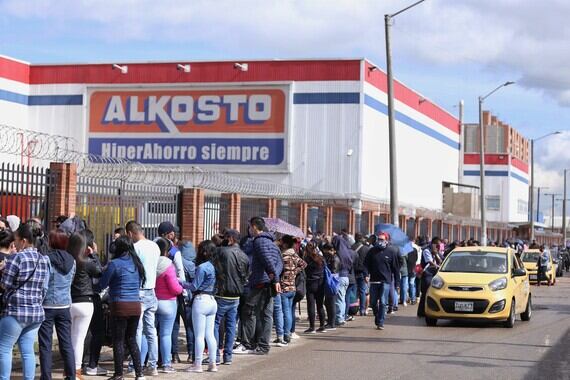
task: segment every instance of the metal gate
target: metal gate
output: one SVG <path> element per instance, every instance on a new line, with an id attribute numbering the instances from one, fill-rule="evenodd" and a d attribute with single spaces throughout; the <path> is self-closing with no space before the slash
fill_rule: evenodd
<path id="1" fill-rule="evenodd" d="M 154 239 L 158 234 L 158 225 L 165 220 L 178 225 L 179 193 L 179 188 L 174 186 L 159 186 L 129 183 L 119 180 L 94 178 L 78 176 L 76 214 L 86 221 L 89 227 L 93 231 L 100 255 L 106 257 L 108 247 L 112 239 L 114 230 L 119 227 L 124 227 L 129 220 L 136 220 L 143 228 L 147 238 Z"/>
<path id="2" fill-rule="evenodd" d="M 12 163 L 2 163 L 0 167 L 0 215 L 4 216 L 11 215 L 16 215 L 23 221 L 33 218 L 39 218 L 45 226 L 49 225 L 54 215 L 51 215 L 50 204 L 50 195 L 54 195 L 56 179 L 54 174 L 47 168 L 20 165 Z"/>

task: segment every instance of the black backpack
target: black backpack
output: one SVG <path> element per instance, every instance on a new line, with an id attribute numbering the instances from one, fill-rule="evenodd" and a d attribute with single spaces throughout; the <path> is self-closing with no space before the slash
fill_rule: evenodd
<path id="1" fill-rule="evenodd" d="M 296 276 L 295 282 L 296 290 L 295 295 L 293 299 L 293 302 L 299 302 L 305 297 L 306 293 L 306 278 L 305 273 L 306 272 L 302 271 Z"/>

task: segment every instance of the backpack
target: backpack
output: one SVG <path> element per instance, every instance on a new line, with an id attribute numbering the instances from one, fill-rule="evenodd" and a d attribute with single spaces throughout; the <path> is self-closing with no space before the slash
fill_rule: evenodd
<path id="1" fill-rule="evenodd" d="M 306 293 L 306 277 L 304 271 L 302 271 L 297 274 L 295 281 L 295 283 L 296 291 L 293 300 L 294 303 L 299 302 L 305 297 Z"/>
<path id="2" fill-rule="evenodd" d="M 338 275 L 334 275 L 330 270 L 327 265 L 324 265 L 324 282 L 325 294 L 331 296 L 333 296 L 337 294 L 339 290 L 340 285 L 340 281 L 339 280 Z"/>

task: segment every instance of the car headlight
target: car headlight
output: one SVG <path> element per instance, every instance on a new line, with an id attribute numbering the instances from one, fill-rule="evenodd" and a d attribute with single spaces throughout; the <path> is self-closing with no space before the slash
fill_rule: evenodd
<path id="1" fill-rule="evenodd" d="M 488 284 L 490 290 L 495 291 L 501 290 L 506 288 L 507 286 L 507 279 L 506 277 L 502 277 L 493 281 Z"/>
<path id="2" fill-rule="evenodd" d="M 434 276 L 431 283 L 431 287 L 435 288 L 436 289 L 440 289 L 443 287 L 444 283 L 443 279 L 439 276 Z"/>

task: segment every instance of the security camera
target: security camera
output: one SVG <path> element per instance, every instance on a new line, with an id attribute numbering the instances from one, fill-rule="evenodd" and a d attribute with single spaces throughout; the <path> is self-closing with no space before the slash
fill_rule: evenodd
<path id="1" fill-rule="evenodd" d="M 113 69 L 117 69 L 121 71 L 121 74 L 127 74 L 128 72 L 128 66 L 126 65 L 122 65 L 122 66 L 117 64 L 113 64 L 112 67 Z"/>
<path id="2" fill-rule="evenodd" d="M 244 72 L 248 71 L 248 64 L 246 63 L 234 63 L 234 68 L 239 69 L 239 70 Z"/>
<path id="3" fill-rule="evenodd" d="M 191 71 L 191 65 L 189 64 L 177 64 L 177 70 L 182 71 L 186 73 L 190 73 Z"/>

